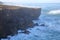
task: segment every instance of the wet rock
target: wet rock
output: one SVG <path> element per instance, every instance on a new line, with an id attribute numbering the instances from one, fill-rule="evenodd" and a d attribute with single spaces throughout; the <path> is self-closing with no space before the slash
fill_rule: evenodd
<path id="1" fill-rule="evenodd" d="M 45 24 L 41 24 L 40 26 L 47 26 Z"/>
<path id="2" fill-rule="evenodd" d="M 20 33 L 29 34 L 30 32 L 26 30 L 22 31 L 24 32 L 18 32 Z"/>
<path id="3" fill-rule="evenodd" d="M 33 24 L 36 26 L 39 26 L 38 23 Z"/>

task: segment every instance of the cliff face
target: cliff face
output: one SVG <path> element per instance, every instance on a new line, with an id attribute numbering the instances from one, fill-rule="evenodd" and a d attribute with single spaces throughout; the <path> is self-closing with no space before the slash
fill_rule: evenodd
<path id="1" fill-rule="evenodd" d="M 17 34 L 18 29 L 19 30 L 24 30 L 25 32 L 23 33 L 26 33 L 26 29 L 29 28 L 33 27 L 34 23 L 31 21 L 34 20 L 38 19 L 39 15 L 40 17 L 41 12 L 41 8 L 34 8 L 22 7 L 14 6 L 0 5 L 0 36 L 1 38 L 5 38 L 9 35 L 12 35 Z"/>

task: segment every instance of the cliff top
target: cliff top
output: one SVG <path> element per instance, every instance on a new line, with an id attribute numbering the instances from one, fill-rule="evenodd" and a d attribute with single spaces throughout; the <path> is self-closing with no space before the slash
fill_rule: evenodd
<path id="1" fill-rule="evenodd" d="M 35 6 L 31 6 L 19 5 L 21 6 L 13 5 L 6 5 L 2 4 L 1 6 L 0 4 L 0 10 L 2 8 L 13 9 L 25 8 L 31 8 L 36 9 L 40 9 L 40 7 Z"/>

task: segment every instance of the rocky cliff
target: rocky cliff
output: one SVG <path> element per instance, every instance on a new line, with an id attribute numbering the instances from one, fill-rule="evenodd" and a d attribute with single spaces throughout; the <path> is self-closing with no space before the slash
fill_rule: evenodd
<path id="1" fill-rule="evenodd" d="M 40 17 L 41 12 L 41 8 L 31 8 L 27 7 L 15 6 L 1 5 L 0 6 L 0 38 L 5 38 L 9 35 L 14 35 L 18 33 L 17 31 L 20 30 L 24 30 L 23 34 L 24 33 L 27 33 L 27 30 L 25 29 L 32 28 L 34 25 L 35 24 L 31 21 L 34 20 L 38 19 L 39 15 Z"/>

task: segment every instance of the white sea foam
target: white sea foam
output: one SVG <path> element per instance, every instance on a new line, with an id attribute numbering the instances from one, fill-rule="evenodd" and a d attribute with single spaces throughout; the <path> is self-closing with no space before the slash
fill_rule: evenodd
<path id="1" fill-rule="evenodd" d="M 52 10 L 47 13 L 49 14 L 60 14 L 60 10 Z"/>

